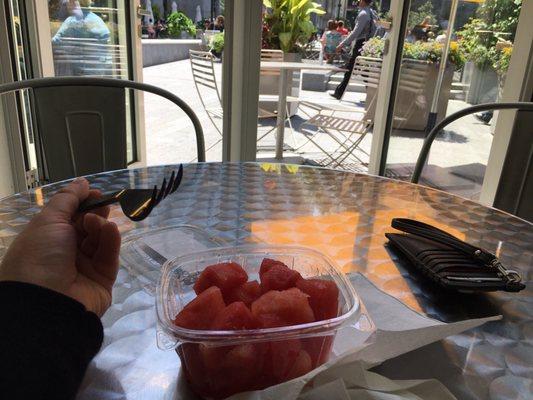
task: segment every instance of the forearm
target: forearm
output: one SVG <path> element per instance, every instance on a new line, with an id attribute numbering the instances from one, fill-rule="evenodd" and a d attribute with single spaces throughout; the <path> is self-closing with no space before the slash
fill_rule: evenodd
<path id="1" fill-rule="evenodd" d="M 87 312 L 82 304 L 54 291 L 33 285 L 15 282 L 0 282 L 0 316 L 3 325 L 0 331 L 0 392 L 7 398 L 56 399 L 69 399 L 74 398 L 90 361 L 97 354 L 103 339 L 103 329 L 99 318 L 93 312 Z"/>

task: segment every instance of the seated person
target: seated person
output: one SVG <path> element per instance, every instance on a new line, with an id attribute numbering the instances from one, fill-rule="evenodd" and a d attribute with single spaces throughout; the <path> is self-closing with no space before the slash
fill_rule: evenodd
<path id="1" fill-rule="evenodd" d="M 329 20 L 328 23 L 327 29 L 324 33 L 321 40 L 324 50 L 324 56 L 328 63 L 332 63 L 336 55 L 336 50 L 337 46 L 341 43 L 342 39 L 342 35 L 337 31 L 337 23 L 333 20 Z"/>

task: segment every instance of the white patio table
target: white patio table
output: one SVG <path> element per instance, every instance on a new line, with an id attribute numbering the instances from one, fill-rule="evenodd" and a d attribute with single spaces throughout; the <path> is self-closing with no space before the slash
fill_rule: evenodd
<path id="1" fill-rule="evenodd" d="M 310 70 L 341 72 L 345 72 L 346 70 L 330 64 L 324 64 L 300 62 L 291 62 L 263 61 L 260 65 L 262 70 L 280 70 L 279 89 L 279 99 L 277 113 L 276 153 L 276 160 L 283 160 L 283 154 L 284 134 L 286 115 L 286 107 L 288 92 L 287 85 L 289 74 L 295 71 Z"/>

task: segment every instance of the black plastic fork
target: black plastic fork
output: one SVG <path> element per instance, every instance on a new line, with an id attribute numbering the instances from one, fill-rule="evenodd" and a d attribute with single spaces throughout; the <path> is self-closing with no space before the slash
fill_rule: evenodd
<path id="1" fill-rule="evenodd" d="M 183 175 L 183 166 L 180 165 L 178 172 L 173 171 L 168 181 L 164 179 L 160 189 L 156 186 L 152 189 L 126 189 L 111 193 L 105 194 L 99 198 L 89 199 L 81 203 L 79 208 L 79 212 L 84 212 L 104 206 L 119 202 L 122 210 L 127 217 L 134 221 L 140 221 L 148 217 L 152 210 L 156 206 L 166 197 L 170 194 L 175 192 L 180 185 Z"/>

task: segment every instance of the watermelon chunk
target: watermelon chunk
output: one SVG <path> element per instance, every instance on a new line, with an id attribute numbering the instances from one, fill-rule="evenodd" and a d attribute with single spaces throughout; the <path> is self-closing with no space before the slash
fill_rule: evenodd
<path id="1" fill-rule="evenodd" d="M 193 287 L 197 295 L 201 293 L 210 287 L 215 286 L 221 290 L 223 294 L 229 293 L 230 291 L 246 282 L 248 280 L 248 276 L 246 272 L 239 264 L 232 262 L 227 262 L 209 266 L 205 268 L 198 278 Z"/>
<path id="2" fill-rule="evenodd" d="M 314 315 L 308 301 L 308 296 L 300 290 L 296 288 L 292 288 L 284 291 L 270 291 L 262 295 L 260 298 L 253 302 L 251 308 L 252 314 L 256 319 L 261 327 L 266 328 L 295 325 L 307 323 L 315 321 Z"/>
<path id="3" fill-rule="evenodd" d="M 285 381 L 295 362 L 301 350 L 301 342 L 297 339 L 290 339 L 292 340 L 274 341 L 269 343 L 269 348 L 265 355 L 264 367 L 263 371 L 265 375 L 270 377 L 271 381 L 271 385 Z"/>
<path id="4" fill-rule="evenodd" d="M 269 259 L 264 259 L 260 268 L 260 275 L 262 292 L 265 293 L 271 290 L 285 290 L 295 286 L 297 281 L 303 277 L 296 271 L 291 269 L 281 262 Z"/>
<path id="5" fill-rule="evenodd" d="M 289 370 L 284 380 L 290 380 L 298 377 L 304 375 L 313 369 L 312 365 L 312 361 L 310 355 L 304 350 L 300 350 L 292 366 Z"/>
<path id="6" fill-rule="evenodd" d="M 183 366 L 183 371 L 186 379 L 195 391 L 201 395 L 207 395 L 204 391 L 207 383 L 206 379 L 206 375 L 204 372 L 204 367 L 198 348 L 199 345 L 195 343 L 184 343 L 177 348 L 176 351 L 180 358 Z"/>
<path id="7" fill-rule="evenodd" d="M 220 311 L 221 311 L 226 307 L 220 289 L 217 287 L 211 287 L 204 291 L 182 309 L 175 317 L 174 325 L 189 329 L 204 330 L 210 329 L 211 324 Z"/>
<path id="8" fill-rule="evenodd" d="M 317 279 L 301 279 L 296 283 L 296 287 L 309 296 L 309 303 L 314 313 L 316 320 L 318 321 L 337 317 L 338 311 L 338 301 L 339 291 L 337 285 L 332 281 Z"/>
<path id="9" fill-rule="evenodd" d="M 279 265 L 287 267 L 283 262 L 277 260 L 266 258 L 264 258 L 261 264 L 259 273 L 260 277 L 266 272 L 271 269 L 271 267 L 275 265 Z"/>
<path id="10" fill-rule="evenodd" d="M 229 292 L 225 298 L 226 303 L 230 304 L 234 302 L 242 302 L 248 306 L 254 301 L 261 296 L 261 288 L 259 283 L 255 280 L 253 281 L 247 282 Z"/>
<path id="11" fill-rule="evenodd" d="M 222 309 L 218 314 L 212 323 L 211 328 L 213 330 L 237 330 L 254 329 L 256 325 L 255 321 L 248 307 L 242 302 L 234 302 Z"/>
<path id="12" fill-rule="evenodd" d="M 312 368 L 316 368 L 326 362 L 329 358 L 331 351 L 334 339 L 334 335 L 329 335 L 327 336 L 323 336 L 307 338 L 302 339 L 302 348 L 306 350 L 309 355 L 311 359 Z"/>

